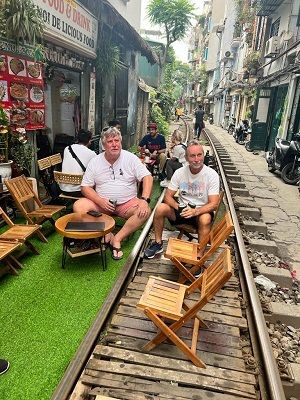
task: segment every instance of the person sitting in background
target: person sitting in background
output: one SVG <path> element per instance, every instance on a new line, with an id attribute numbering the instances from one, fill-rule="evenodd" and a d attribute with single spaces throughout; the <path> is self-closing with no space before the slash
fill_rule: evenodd
<path id="1" fill-rule="evenodd" d="M 98 155 L 91 160 L 83 177 L 81 188 L 84 198 L 77 200 L 74 204 L 73 211 L 82 213 L 94 210 L 110 215 L 115 215 L 127 220 L 124 225 L 115 235 L 111 234 L 106 240 L 110 245 L 112 252 L 112 259 L 119 260 L 124 256 L 121 247 L 121 242 L 132 233 L 136 231 L 148 218 L 150 214 L 149 202 L 152 189 L 153 179 L 149 171 L 136 155 L 122 149 L 122 137 L 120 131 L 113 127 L 109 127 L 107 130 L 103 131 L 101 136 L 104 152 Z M 142 182 L 143 189 L 141 198 L 137 198 L 137 182 Z"/>
<path id="2" fill-rule="evenodd" d="M 65 148 L 63 156 L 62 168 L 62 172 L 66 173 L 75 174 L 83 174 L 90 160 L 96 156 L 96 153 L 88 148 L 91 142 L 92 132 L 81 129 L 78 134 L 77 141 L 79 142 Z M 60 188 L 65 195 L 80 197 L 82 196 L 81 191 L 80 185 L 64 184 L 60 184 Z"/>
<path id="3" fill-rule="evenodd" d="M 122 128 L 120 121 L 116 119 L 114 119 L 108 122 L 108 124 L 109 127 L 114 127 L 121 131 L 121 126 Z"/>
<path id="4" fill-rule="evenodd" d="M 166 159 L 166 144 L 164 136 L 158 133 L 157 128 L 157 123 L 149 123 L 148 127 L 149 133 L 142 138 L 139 144 L 138 149 L 140 153 L 144 153 L 147 149 L 150 153 L 150 165 L 152 160 L 159 165 L 159 170 L 160 178 L 162 178 L 162 173 L 165 165 Z"/>
<path id="5" fill-rule="evenodd" d="M 166 175 L 166 179 L 161 182 L 160 185 L 162 187 L 168 187 L 169 182 L 175 171 L 179 168 L 183 166 L 186 161 L 185 154 L 186 150 L 186 146 L 182 142 L 182 135 L 181 131 L 176 129 L 173 133 L 171 139 L 171 143 L 169 151 L 170 159 L 167 160 L 165 170 Z"/>
<path id="6" fill-rule="evenodd" d="M 193 140 L 187 144 L 186 155 L 186 159 L 188 164 L 176 170 L 171 179 L 164 198 L 164 202 L 157 206 L 154 216 L 154 229 L 155 239 L 144 252 L 145 258 L 152 258 L 157 254 L 163 252 L 162 235 L 164 224 L 164 219 L 167 218 L 172 225 L 185 224 L 190 224 L 195 226 L 198 231 L 198 240 L 203 236 L 208 234 L 210 230 L 213 217 L 213 212 L 217 209 L 219 198 L 219 189 L 220 181 L 217 172 L 204 164 L 204 152 L 203 147 L 197 140 Z M 174 197 L 178 191 L 179 192 L 178 203 Z"/>

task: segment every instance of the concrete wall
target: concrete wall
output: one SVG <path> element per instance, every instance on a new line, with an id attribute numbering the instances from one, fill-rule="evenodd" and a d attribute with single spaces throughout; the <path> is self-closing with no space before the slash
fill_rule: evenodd
<path id="1" fill-rule="evenodd" d="M 128 21 L 138 32 L 140 31 L 141 15 L 141 0 L 108 0 L 109 3 Z"/>

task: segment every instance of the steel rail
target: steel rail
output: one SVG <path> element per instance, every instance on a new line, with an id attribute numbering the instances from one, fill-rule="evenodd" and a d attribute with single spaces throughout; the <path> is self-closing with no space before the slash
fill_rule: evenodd
<path id="1" fill-rule="evenodd" d="M 78 379 L 82 370 L 90 355 L 92 347 L 96 342 L 100 333 L 108 319 L 117 299 L 129 276 L 136 258 L 140 255 L 140 250 L 152 226 L 154 213 L 158 205 L 162 202 L 164 195 L 164 190 L 159 198 L 157 203 L 145 225 L 140 235 L 123 267 L 119 276 L 112 290 L 106 299 L 94 322 L 81 343 L 65 372 L 63 377 L 52 396 L 52 400 L 64 400 L 68 398 Z"/>
<path id="2" fill-rule="evenodd" d="M 95 320 L 85 336 L 71 361 L 68 366 L 61 380 L 55 390 L 51 398 L 53 400 L 67 400 L 75 386 L 86 363 L 91 354 L 92 349 L 99 337 L 101 331 L 105 325 L 125 284 L 129 278 L 131 273 L 135 272 L 134 264 L 139 256 L 146 238 L 152 226 L 154 213 L 158 205 L 162 202 L 166 190 L 163 190 L 159 198 L 155 207 L 145 225 L 138 240 L 134 246 L 122 269 L 120 274 L 112 290 L 106 299 L 100 310 L 96 316 Z M 189 135 L 190 127 L 188 123 L 184 120 L 186 131 L 186 142 Z"/>
<path id="3" fill-rule="evenodd" d="M 208 133 L 205 130 L 207 138 L 214 153 L 216 161 L 218 165 L 223 184 L 224 191 L 225 191 L 229 209 L 231 214 L 234 225 L 236 239 L 238 246 L 247 288 L 250 302 L 252 309 L 253 317 L 262 354 L 263 361 L 270 394 L 272 400 L 286 400 L 277 364 L 275 360 L 265 320 L 261 305 L 255 284 L 253 275 L 244 241 L 232 198 L 231 194 L 221 162 L 214 144 Z"/>

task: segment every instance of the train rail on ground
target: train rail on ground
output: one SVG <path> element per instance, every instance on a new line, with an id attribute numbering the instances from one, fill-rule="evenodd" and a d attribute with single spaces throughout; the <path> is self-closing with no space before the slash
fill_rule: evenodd
<path id="1" fill-rule="evenodd" d="M 170 261 L 162 257 L 151 260 L 143 259 L 143 250 L 149 241 L 153 219 L 153 211 L 123 268 L 118 280 L 89 331 L 80 346 L 55 392 L 52 399 L 84 399 L 88 400 L 104 398 L 127 399 L 206 399 L 225 400 L 248 399 L 264 399 L 281 400 L 285 399 L 282 383 L 272 349 L 266 325 L 253 278 L 241 230 L 227 181 L 226 170 L 221 164 L 227 159 L 226 152 L 214 137 L 207 135 L 206 139 L 222 181 L 222 186 L 225 192 L 225 205 L 231 214 L 235 229 L 230 241 L 235 267 L 235 274 L 201 313 L 208 326 L 208 330 L 201 330 L 198 351 L 208 368 L 197 368 L 173 345 L 169 343 L 162 344 L 150 352 L 144 352 L 140 349 L 155 333 L 154 325 L 135 307 L 150 275 L 157 275 L 176 281 L 176 272 Z M 186 128 L 186 135 L 191 137 L 190 121 L 184 120 Z M 164 230 L 164 241 L 177 232 Z M 187 337 L 191 332 L 191 327 L 186 326 L 183 335 Z M 157 205 L 163 200 L 164 191 L 160 196 Z"/>

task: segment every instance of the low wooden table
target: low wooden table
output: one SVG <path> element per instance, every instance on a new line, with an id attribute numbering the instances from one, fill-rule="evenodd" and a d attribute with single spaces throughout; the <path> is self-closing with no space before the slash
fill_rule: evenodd
<path id="1" fill-rule="evenodd" d="M 72 258 L 78 257 L 89 254 L 100 253 L 102 262 L 103 270 L 106 270 L 107 266 L 106 257 L 106 252 L 105 235 L 109 233 L 114 229 L 115 225 L 115 220 L 110 216 L 103 214 L 99 217 L 94 217 L 89 215 L 85 213 L 72 213 L 61 217 L 55 221 L 55 226 L 56 230 L 59 234 L 63 236 L 62 268 L 65 268 L 66 257 L 68 253 Z M 103 231 L 92 232 L 74 231 L 65 231 L 65 227 L 69 221 L 86 222 L 104 222 L 105 226 Z M 76 252 L 72 252 L 72 248 L 70 246 L 70 242 L 75 239 L 81 240 L 98 239 L 99 241 L 99 248 L 84 251 Z"/>

